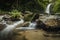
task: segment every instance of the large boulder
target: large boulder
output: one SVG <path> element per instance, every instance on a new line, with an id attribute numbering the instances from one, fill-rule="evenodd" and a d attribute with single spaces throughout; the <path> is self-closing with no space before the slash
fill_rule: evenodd
<path id="1" fill-rule="evenodd" d="M 41 15 L 39 19 L 43 22 L 43 24 L 46 26 L 42 28 L 46 28 L 43 30 L 50 31 L 59 31 L 60 29 L 60 22 L 59 18 L 60 16 L 58 17 L 57 15 L 53 15 L 47 16 L 48 15 L 43 15 L 42 17 Z"/>
<path id="2" fill-rule="evenodd" d="M 57 21 L 59 20 L 53 19 L 48 19 L 47 21 L 46 19 L 45 26 L 46 24 L 48 28 L 48 26 L 53 27 L 57 27 L 59 22 Z"/>
<path id="3" fill-rule="evenodd" d="M 48 19 L 50 20 L 46 20 L 45 24 L 47 29 L 47 31 L 60 31 L 60 20 L 54 19 Z"/>

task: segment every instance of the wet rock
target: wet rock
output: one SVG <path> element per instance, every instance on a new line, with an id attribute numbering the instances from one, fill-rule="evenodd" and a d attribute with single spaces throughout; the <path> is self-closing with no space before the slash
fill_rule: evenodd
<path id="1" fill-rule="evenodd" d="M 0 31 L 4 29 L 6 26 L 5 24 L 0 23 Z"/>
<path id="2" fill-rule="evenodd" d="M 4 17 L 2 19 L 6 21 L 8 20 L 12 20 L 9 18 L 12 16 L 8 15 L 4 15 Z"/>
<path id="3" fill-rule="evenodd" d="M 36 13 L 33 18 L 32 21 L 34 21 L 39 18 L 39 14 Z"/>
<path id="4" fill-rule="evenodd" d="M 26 21 L 30 21 L 33 15 L 34 14 L 25 14 L 24 17 L 25 22 Z"/>
<path id="5" fill-rule="evenodd" d="M 60 20 L 54 19 L 48 19 L 50 20 L 46 20 L 45 25 L 49 26 L 53 28 L 54 27 L 59 27 L 60 25 Z"/>
<path id="6" fill-rule="evenodd" d="M 45 29 L 45 25 L 46 26 L 41 20 L 36 20 L 37 26 L 36 24 L 36 29 Z"/>
<path id="7" fill-rule="evenodd" d="M 29 23 L 30 22 L 25 22 L 24 24 L 23 22 L 23 27 L 28 27 Z"/>
<path id="8" fill-rule="evenodd" d="M 43 22 L 42 26 L 44 25 L 46 26 L 42 28 L 44 28 L 44 30 L 49 31 L 60 31 L 60 20 L 59 20 L 57 15 L 53 15 L 47 16 L 48 15 L 43 15 L 42 17 L 41 15 L 39 19 Z M 60 17 L 60 16 L 59 15 L 59 17 Z"/>
<path id="9" fill-rule="evenodd" d="M 10 17 L 11 21 L 19 21 L 21 19 L 11 17 L 11 19 Z"/>
<path id="10" fill-rule="evenodd" d="M 25 22 L 23 23 L 16 26 L 18 27 L 28 27 L 29 23 L 30 22 Z"/>
<path id="11" fill-rule="evenodd" d="M 0 16 L 0 23 L 3 19 L 2 20 L 3 16 Z"/>
<path id="12" fill-rule="evenodd" d="M 57 16 L 53 15 L 43 15 L 39 17 L 40 20 L 44 22 L 51 19 L 57 19 Z"/>
<path id="13" fill-rule="evenodd" d="M 50 20 L 46 20 L 45 24 L 47 29 L 47 31 L 60 31 L 60 20 L 54 19 L 48 19 Z"/>
<path id="14" fill-rule="evenodd" d="M 25 11 L 25 14 L 31 14 L 33 13 L 29 11 Z"/>
<path id="15" fill-rule="evenodd" d="M 7 22 L 5 23 L 10 25 L 14 23 L 15 22 L 9 21 L 5 21 Z"/>

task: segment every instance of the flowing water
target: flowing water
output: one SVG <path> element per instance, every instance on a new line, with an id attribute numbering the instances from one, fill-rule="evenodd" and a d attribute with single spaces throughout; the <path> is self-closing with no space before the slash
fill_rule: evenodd
<path id="1" fill-rule="evenodd" d="M 22 30 L 31 29 L 35 29 L 36 23 L 37 22 L 30 22 L 29 26 L 28 27 L 24 27 L 16 28 L 16 26 L 22 23 L 24 23 L 24 20 L 22 18 L 20 21 L 16 22 L 15 23 L 10 25 L 6 23 L 7 22 L 3 20 L 2 23 L 6 25 L 6 29 L 5 27 L 1 32 L 0 30 L 0 40 L 6 40 L 10 37 L 12 36 L 13 32 L 13 31 L 15 28 L 18 29 Z"/>
<path id="2" fill-rule="evenodd" d="M 1 40 L 5 39 L 4 38 L 8 38 L 8 36 L 12 34 L 14 29 L 17 28 L 15 29 L 24 30 L 31 29 L 35 29 L 35 28 L 37 24 L 36 22 L 30 22 L 29 26 L 27 27 L 22 27 L 16 28 L 17 25 L 25 22 L 24 21 L 24 20 L 21 19 L 21 21 L 19 21 L 11 25 L 6 24 L 7 23 L 3 20 L 4 25 L 5 23 L 6 25 L 6 28 L 1 31 L 0 32 L 0 38 L 2 38 Z M 48 5 L 46 9 L 46 13 L 50 14 L 50 7 L 52 3 L 48 4 Z"/>
<path id="3" fill-rule="evenodd" d="M 35 28 L 37 24 L 36 22 L 30 22 L 29 26 L 27 27 L 20 27 L 15 29 L 19 29 L 22 30 L 31 29 L 35 29 Z M 50 14 L 50 7 L 52 3 L 51 3 L 49 4 L 48 4 L 46 9 L 46 13 Z"/>
<path id="4" fill-rule="evenodd" d="M 50 6 L 53 4 L 51 3 L 49 4 L 48 4 L 45 12 L 49 14 L 50 14 Z"/>
<path id="5" fill-rule="evenodd" d="M 8 25 L 8 23 L 7 25 L 5 21 L 4 24 L 6 24 L 6 26 L 6 28 L 1 31 L 0 32 L 0 37 L 1 39 L 0 40 L 3 40 L 4 38 L 8 38 L 8 36 L 9 36 L 14 32 L 12 32 L 16 27 L 17 25 L 23 23 L 25 21 L 21 19 L 21 20 L 11 25 Z"/>
<path id="6" fill-rule="evenodd" d="M 29 26 L 27 27 L 21 27 L 15 29 L 26 30 L 35 29 L 36 25 L 36 22 L 30 22 Z"/>

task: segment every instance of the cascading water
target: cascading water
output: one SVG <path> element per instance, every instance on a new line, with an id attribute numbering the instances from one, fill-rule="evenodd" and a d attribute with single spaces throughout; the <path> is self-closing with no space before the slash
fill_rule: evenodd
<path id="1" fill-rule="evenodd" d="M 36 25 L 37 25 L 36 22 L 30 22 L 29 26 L 27 27 L 21 27 L 15 29 L 26 30 L 35 29 Z"/>
<path id="2" fill-rule="evenodd" d="M 13 33 L 12 31 L 15 29 L 18 24 L 24 23 L 24 20 L 21 19 L 21 20 L 11 25 L 6 24 L 6 21 L 5 23 L 7 27 L 0 32 L 0 37 L 1 39 L 0 40 L 4 40 L 4 38 L 8 38 L 9 34 L 10 36 L 12 32 Z"/>
<path id="3" fill-rule="evenodd" d="M 50 6 L 53 4 L 51 3 L 49 4 L 48 4 L 45 12 L 49 14 L 50 14 Z"/>
<path id="4" fill-rule="evenodd" d="M 19 29 L 22 30 L 29 29 L 35 29 L 35 28 L 37 24 L 36 22 L 30 22 L 30 25 L 27 27 L 20 27 L 15 29 Z M 45 12 L 49 14 L 50 14 L 50 6 L 53 4 L 51 3 L 49 4 L 48 5 Z"/>
<path id="5" fill-rule="evenodd" d="M 15 29 L 24 30 L 28 30 L 35 29 L 37 24 L 36 21 L 37 18 L 38 20 L 39 16 L 39 15 L 35 13 L 30 21 L 32 22 L 30 22 L 28 27 L 20 27 Z M 33 20 L 34 20 L 34 21 L 33 22 Z"/>

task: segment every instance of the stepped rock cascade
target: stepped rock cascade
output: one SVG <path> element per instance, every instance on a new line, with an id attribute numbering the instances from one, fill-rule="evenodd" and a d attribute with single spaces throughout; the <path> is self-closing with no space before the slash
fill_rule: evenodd
<path id="1" fill-rule="evenodd" d="M 21 27 L 15 29 L 26 30 L 35 29 L 36 25 L 37 25 L 36 22 L 30 22 L 29 26 L 27 27 Z"/>

